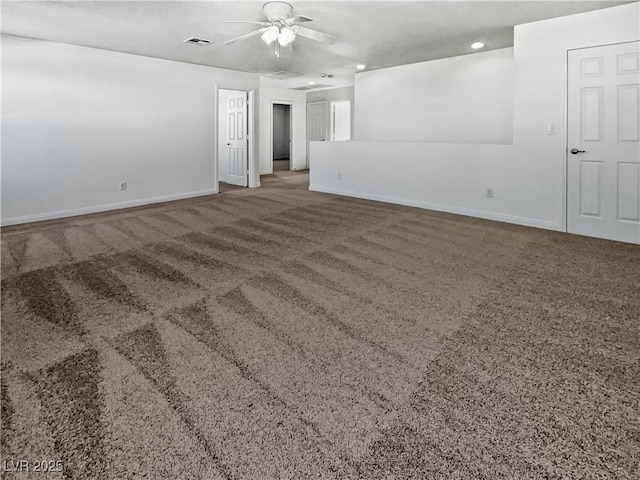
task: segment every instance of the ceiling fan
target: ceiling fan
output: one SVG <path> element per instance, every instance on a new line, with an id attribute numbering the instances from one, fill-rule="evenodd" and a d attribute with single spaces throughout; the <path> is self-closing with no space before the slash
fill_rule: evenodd
<path id="1" fill-rule="evenodd" d="M 244 23 L 260 25 L 259 29 L 225 42 L 224 45 L 228 45 L 245 39 L 260 35 L 263 41 L 268 45 L 276 41 L 276 55 L 279 55 L 279 46 L 284 47 L 291 44 L 298 35 L 312 40 L 327 44 L 333 44 L 336 40 L 335 36 L 307 28 L 299 24 L 314 21 L 310 17 L 300 15 L 292 16 L 293 7 L 288 3 L 280 1 L 272 1 L 264 4 L 262 9 L 267 21 L 255 22 L 257 21 L 225 21 L 225 23 Z"/>

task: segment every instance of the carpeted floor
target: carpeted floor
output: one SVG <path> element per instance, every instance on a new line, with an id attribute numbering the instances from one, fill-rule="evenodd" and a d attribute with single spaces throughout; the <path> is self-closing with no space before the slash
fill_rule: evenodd
<path id="1" fill-rule="evenodd" d="M 276 171 L 286 170 L 290 170 L 290 163 L 289 159 L 282 159 L 278 160 L 273 160 L 273 170 Z"/>
<path id="2" fill-rule="evenodd" d="M 2 469 L 11 470 L 26 460 L 32 472 L 3 472 L 3 478 L 148 479 L 638 479 L 640 473 L 640 249 L 635 246 L 366 201 L 308 192 L 308 175 L 284 172 L 263 178 L 264 189 L 232 189 L 221 195 L 2 230 Z M 33 473 L 36 460 L 62 461 L 63 473 Z"/>

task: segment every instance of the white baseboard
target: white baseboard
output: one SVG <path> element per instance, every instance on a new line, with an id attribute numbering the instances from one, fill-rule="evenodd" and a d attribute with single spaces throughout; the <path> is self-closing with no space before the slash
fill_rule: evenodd
<path id="1" fill-rule="evenodd" d="M 16 217 L 2 218 L 0 225 L 7 226 L 33 222 L 44 221 L 89 214 L 140 206 L 148 205 L 170 201 L 191 198 L 219 193 L 217 188 L 205 190 L 155 197 L 116 203 L 106 204 L 59 211 L 42 213 Z"/>
<path id="2" fill-rule="evenodd" d="M 310 185 L 309 190 L 319 192 L 339 195 L 396 204 L 461 215 L 514 224 L 556 231 L 565 231 L 560 224 L 530 218 L 497 213 L 473 209 L 431 203 L 422 201 L 418 201 L 383 195 L 347 190 L 336 189 L 334 188 Z"/>

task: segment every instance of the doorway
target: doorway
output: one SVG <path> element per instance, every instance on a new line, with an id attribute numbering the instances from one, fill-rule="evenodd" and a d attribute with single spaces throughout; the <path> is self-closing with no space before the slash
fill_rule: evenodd
<path id="1" fill-rule="evenodd" d="M 568 51 L 567 194 L 567 231 L 570 233 L 640 244 L 640 42 L 625 43 L 573 50 Z"/>
<path id="2" fill-rule="evenodd" d="M 220 182 L 243 187 L 248 187 L 249 163 L 250 159 L 248 138 L 249 120 L 249 92 L 244 91 L 220 89 L 218 93 L 218 178 Z"/>
<path id="3" fill-rule="evenodd" d="M 287 103 L 272 103 L 272 171 L 287 170 L 291 170 L 292 163 L 291 152 L 291 134 L 292 130 L 291 125 L 291 104 Z"/>

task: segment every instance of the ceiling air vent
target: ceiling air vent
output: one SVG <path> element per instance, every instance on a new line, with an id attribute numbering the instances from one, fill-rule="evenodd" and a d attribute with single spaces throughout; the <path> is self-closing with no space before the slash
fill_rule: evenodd
<path id="1" fill-rule="evenodd" d="M 332 87 L 334 85 L 327 85 L 320 84 L 316 85 L 307 85 L 299 87 L 291 88 L 293 90 L 297 90 L 302 91 L 315 89 L 322 88 Z"/>
<path id="2" fill-rule="evenodd" d="M 195 37 L 191 37 L 184 40 L 183 43 L 196 44 L 194 45 L 204 46 L 212 44 L 213 42 L 209 40 Z"/>
<path id="3" fill-rule="evenodd" d="M 285 79 L 297 76 L 301 76 L 301 74 L 282 70 L 283 71 L 279 71 L 263 75 L 264 77 L 278 79 Z"/>

